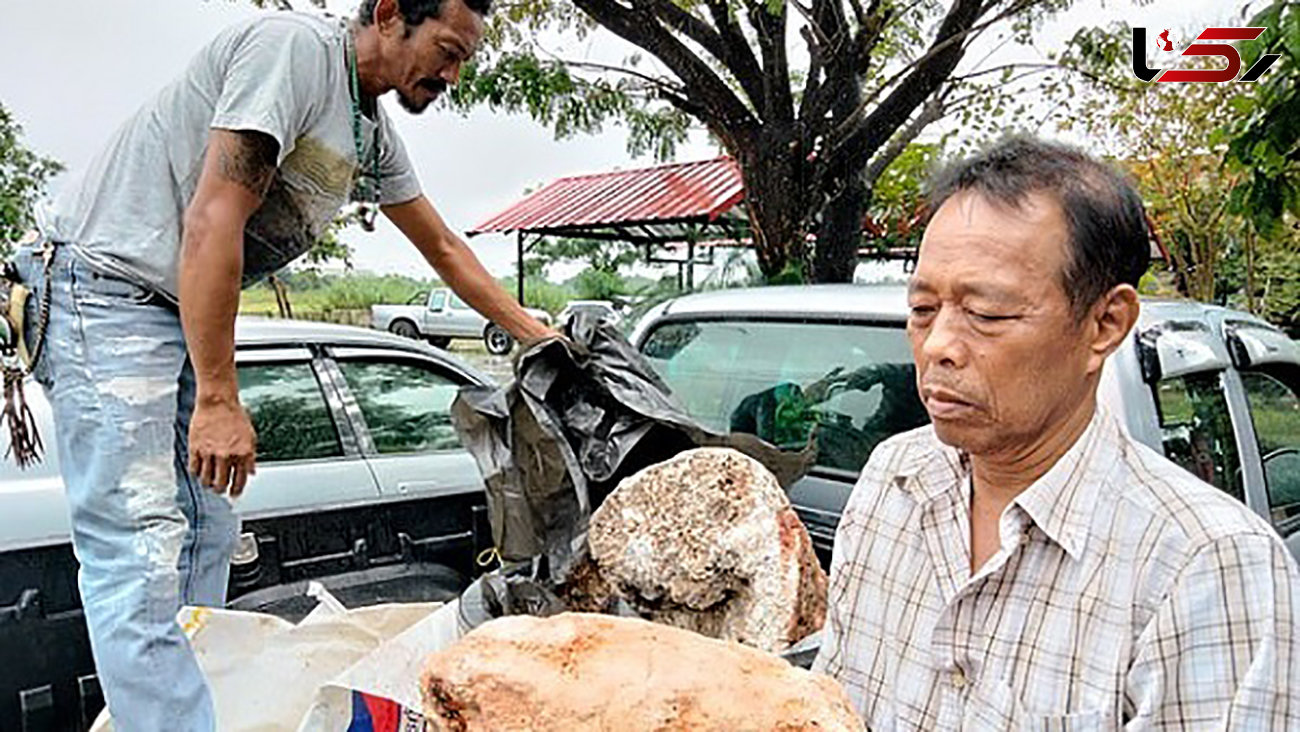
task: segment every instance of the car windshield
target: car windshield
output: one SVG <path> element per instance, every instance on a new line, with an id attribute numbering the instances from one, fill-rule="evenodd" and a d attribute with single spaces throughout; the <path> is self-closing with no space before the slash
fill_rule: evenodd
<path id="1" fill-rule="evenodd" d="M 859 472 L 874 447 L 886 437 L 928 423 L 928 417 L 916 394 L 915 370 L 903 327 L 858 324 L 729 320 L 670 322 L 653 329 L 641 346 L 644 354 L 690 414 L 711 429 L 752 433 L 783 448 L 802 448 L 812 438 L 818 450 L 817 465 L 827 469 Z"/>

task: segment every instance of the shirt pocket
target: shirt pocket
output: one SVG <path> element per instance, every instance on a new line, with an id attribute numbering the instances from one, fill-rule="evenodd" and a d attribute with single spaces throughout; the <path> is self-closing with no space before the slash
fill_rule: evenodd
<path id="1" fill-rule="evenodd" d="M 984 682 L 973 688 L 967 701 L 963 724 L 964 730 L 1014 730 L 1018 732 L 1090 732 L 1119 728 L 1108 715 L 1109 709 L 1088 710 L 1064 714 L 1044 714 L 1031 711 L 1017 698 L 1009 686 L 1001 682 Z"/>
<path id="2" fill-rule="evenodd" d="M 1107 725 L 1106 710 L 1094 710 L 1061 715 L 1043 715 L 1027 714 L 1019 728 L 1025 732 L 1090 732 L 1115 729 L 1114 725 Z"/>

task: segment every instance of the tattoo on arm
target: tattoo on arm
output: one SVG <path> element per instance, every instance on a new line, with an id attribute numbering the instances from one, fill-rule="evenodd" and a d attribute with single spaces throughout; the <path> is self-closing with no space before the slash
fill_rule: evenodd
<path id="1" fill-rule="evenodd" d="M 275 172 L 278 149 L 278 144 L 274 138 L 262 132 L 248 131 L 235 131 L 229 142 L 221 145 L 219 151 L 219 169 L 222 176 L 230 181 L 241 185 L 260 197 L 264 195 Z"/>

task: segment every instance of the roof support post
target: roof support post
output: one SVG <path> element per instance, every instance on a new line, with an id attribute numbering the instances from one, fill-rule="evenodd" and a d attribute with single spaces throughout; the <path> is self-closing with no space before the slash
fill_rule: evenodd
<path id="1" fill-rule="evenodd" d="M 687 263 L 686 268 L 687 288 L 692 293 L 695 289 L 694 269 L 695 265 L 695 237 L 693 231 L 687 242 Z"/>
<path id="2" fill-rule="evenodd" d="M 524 267 L 524 256 L 525 252 L 524 239 L 526 235 L 522 229 L 517 232 L 517 298 L 518 302 L 521 307 L 525 306 L 525 287 L 524 280 L 525 276 Z"/>
<path id="3" fill-rule="evenodd" d="M 693 223 L 687 226 L 684 231 L 687 249 L 685 262 L 686 286 L 688 292 L 694 292 L 695 288 L 695 280 L 694 273 L 696 261 L 696 245 L 701 235 L 701 229 L 700 225 Z"/>

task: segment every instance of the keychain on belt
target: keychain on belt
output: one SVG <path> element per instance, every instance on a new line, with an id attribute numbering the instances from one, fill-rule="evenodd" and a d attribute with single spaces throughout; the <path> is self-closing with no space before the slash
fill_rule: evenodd
<path id="1" fill-rule="evenodd" d="M 42 249 L 44 285 L 39 306 L 35 342 L 29 345 L 25 338 L 25 308 L 32 291 L 21 280 L 13 262 L 6 262 L 0 275 L 0 371 L 3 375 L 4 406 L 2 414 L 10 436 L 9 446 L 4 458 L 12 454 L 20 468 L 27 468 L 40 460 L 43 447 L 33 414 L 24 394 L 24 380 L 39 360 L 41 354 L 49 319 L 51 293 L 49 284 L 55 244 L 47 239 Z"/>

